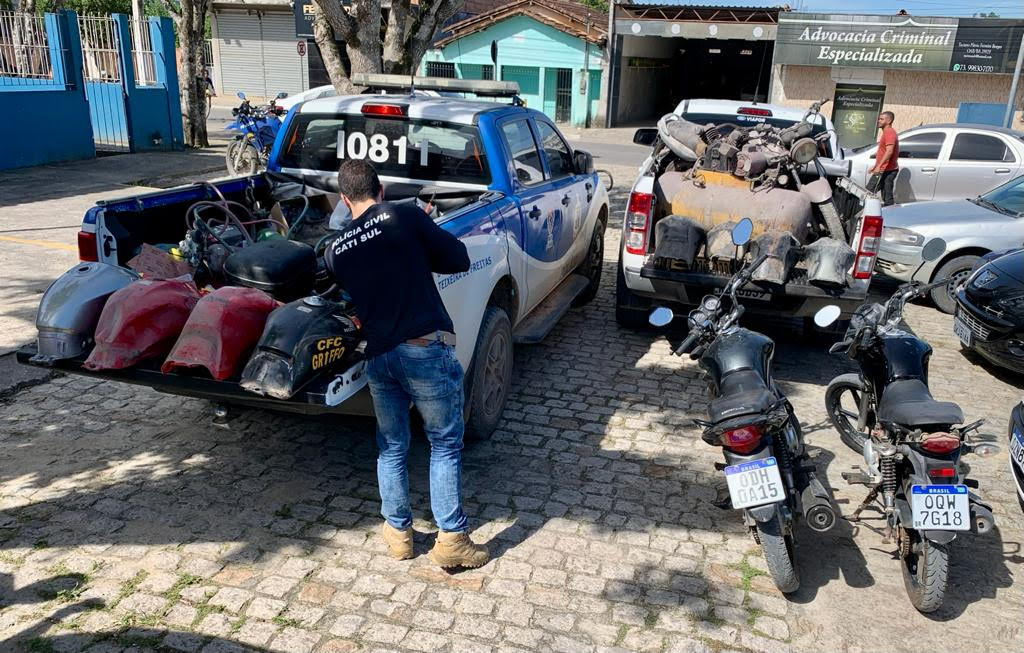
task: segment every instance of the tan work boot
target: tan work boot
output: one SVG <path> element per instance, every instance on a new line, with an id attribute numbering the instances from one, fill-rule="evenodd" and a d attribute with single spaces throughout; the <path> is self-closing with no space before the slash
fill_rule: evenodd
<path id="1" fill-rule="evenodd" d="M 489 562 L 489 553 L 486 546 L 473 543 L 466 532 L 449 532 L 439 531 L 435 544 L 428 555 L 431 560 L 443 568 L 463 567 L 468 568 L 477 568 Z"/>
<path id="2" fill-rule="evenodd" d="M 394 558 L 401 560 L 409 559 L 413 557 L 413 531 L 411 527 L 403 531 L 398 530 L 392 527 L 385 521 L 382 525 L 381 532 L 383 539 L 387 545 L 389 554 Z"/>

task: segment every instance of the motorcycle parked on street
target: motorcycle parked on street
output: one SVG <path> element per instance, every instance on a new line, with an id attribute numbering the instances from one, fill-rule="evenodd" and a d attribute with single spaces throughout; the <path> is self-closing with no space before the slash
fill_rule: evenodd
<path id="1" fill-rule="evenodd" d="M 806 451 L 800 424 L 789 401 L 775 384 L 772 372 L 774 342 L 767 336 L 738 326 L 745 309 L 736 297 L 768 255 L 763 254 L 735 274 L 719 296 L 707 295 L 688 317 L 690 334 L 674 352 L 677 356 L 690 352 L 690 359 L 697 359 L 709 378 L 712 397 L 708 410 L 709 421 L 696 420 L 703 429 L 702 439 L 710 445 L 722 447 L 726 462 L 723 466 L 733 508 L 743 510 L 744 521 L 763 552 L 772 579 L 781 592 L 792 593 L 801 585 L 795 563 L 794 528 L 800 515 L 812 530 L 825 533 L 835 525 L 838 515 L 830 493 L 818 479 Z M 732 239 L 737 249 L 749 242 L 754 224 L 745 218 L 732 229 Z M 649 322 L 655 326 L 669 325 L 675 315 L 670 308 L 658 307 L 651 313 Z M 814 319 L 823 328 L 839 318 L 840 308 L 826 305 Z"/>
<path id="2" fill-rule="evenodd" d="M 885 521 L 884 542 L 895 540 L 902 566 L 905 588 L 914 607 L 922 613 L 934 612 L 942 605 L 948 583 L 950 546 L 959 531 L 972 531 L 984 535 L 996 525 L 990 508 L 971 489 L 978 489 L 978 483 L 967 478 L 960 458 L 965 454 L 994 455 L 1000 448 L 994 444 L 969 441 L 968 436 L 983 424 L 981 420 L 965 425 L 963 412 L 956 403 L 935 401 L 928 388 L 928 362 L 933 349 L 910 329 L 902 317 L 905 304 L 948 282 L 946 278 L 931 284 L 905 283 L 883 304 L 865 304 L 857 310 L 843 340 L 832 347 L 830 353 L 844 353 L 859 364 L 861 372 L 837 376 L 826 389 L 826 411 L 845 445 L 863 454 L 866 469 L 842 474 L 848 483 L 870 486 L 870 493 L 848 520 L 859 521 L 861 512 L 880 501 Z M 926 244 L 922 252 L 925 262 L 937 259 L 945 252 L 945 242 L 937 238 Z"/>
<path id="3" fill-rule="evenodd" d="M 242 91 L 236 94 L 242 101 L 241 105 L 231 110 L 235 120 L 227 126 L 227 130 L 240 132 L 228 146 L 226 153 L 226 162 L 229 175 L 251 175 L 266 167 L 270 152 L 281 125 L 280 115 L 287 113 L 284 109 L 276 106 L 276 99 L 271 101 L 270 105 L 265 108 L 253 106 Z M 287 95 L 280 93 L 278 99 Z"/>

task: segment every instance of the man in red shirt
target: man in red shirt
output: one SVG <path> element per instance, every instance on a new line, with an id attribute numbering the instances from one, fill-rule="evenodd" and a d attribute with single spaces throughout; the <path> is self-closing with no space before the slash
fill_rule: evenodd
<path id="1" fill-rule="evenodd" d="M 879 115 L 877 125 L 881 131 L 876 154 L 875 165 L 868 171 L 871 176 L 867 187 L 874 192 L 882 191 L 883 206 L 894 205 L 894 184 L 899 170 L 898 165 L 899 149 L 898 136 L 892 125 L 894 121 L 894 113 L 886 110 Z"/>

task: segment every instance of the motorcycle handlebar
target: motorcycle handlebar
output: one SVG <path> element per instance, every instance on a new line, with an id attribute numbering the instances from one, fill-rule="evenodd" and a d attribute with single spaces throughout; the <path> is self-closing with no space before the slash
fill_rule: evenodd
<path id="1" fill-rule="evenodd" d="M 700 337 L 700 333 L 694 328 L 688 335 L 687 337 L 674 352 L 675 354 L 680 356 L 690 350 Z"/>

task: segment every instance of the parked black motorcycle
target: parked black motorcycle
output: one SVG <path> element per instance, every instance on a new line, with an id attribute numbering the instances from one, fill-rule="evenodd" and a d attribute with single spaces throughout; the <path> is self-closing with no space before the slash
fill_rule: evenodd
<path id="1" fill-rule="evenodd" d="M 993 455 L 1000 449 L 996 445 L 969 442 L 967 436 L 983 424 L 981 420 L 961 427 L 965 418 L 957 403 L 935 401 L 928 388 L 927 370 L 932 348 L 912 331 L 903 319 L 903 308 L 908 301 L 923 296 L 949 280 L 944 279 L 928 285 L 913 282 L 903 285 L 883 304 L 866 304 L 857 310 L 843 341 L 831 347 L 831 353 L 844 353 L 859 364 L 862 371 L 834 378 L 826 392 L 826 409 L 843 442 L 863 455 L 867 469 L 842 475 L 850 483 L 865 484 L 873 489 L 848 520 L 859 521 L 861 512 L 879 500 L 886 521 L 885 542 L 896 539 L 906 590 L 915 608 L 924 613 L 933 612 L 943 604 L 949 570 L 949 547 L 959 531 L 989 532 L 995 525 L 991 510 L 970 488 L 978 488 L 978 482 L 965 478 L 960 456 L 966 453 Z M 937 260 L 945 251 L 945 241 L 934 239 L 923 248 L 924 261 Z"/>
<path id="2" fill-rule="evenodd" d="M 800 584 L 794 560 L 794 525 L 801 514 L 811 529 L 822 533 L 834 527 L 838 514 L 829 492 L 817 478 L 806 454 L 801 428 L 792 406 L 775 384 L 771 370 L 775 344 L 770 338 L 737 325 L 744 311 L 736 293 L 749 282 L 754 271 L 767 259 L 763 254 L 733 276 L 720 297 L 708 295 L 688 317 L 690 333 L 674 353 L 679 356 L 689 351 L 708 375 L 711 396 L 708 421 L 698 420 L 706 443 L 722 447 L 726 462 L 724 469 L 733 507 L 744 511 L 744 521 L 761 547 L 773 581 L 783 593 L 795 592 Z M 753 224 L 745 218 L 732 231 L 734 245 L 741 247 L 749 241 Z M 675 317 L 671 309 L 660 307 L 651 312 L 650 324 L 664 327 Z M 819 326 L 827 326 L 840 316 L 838 306 L 824 307 L 815 318 Z"/>

